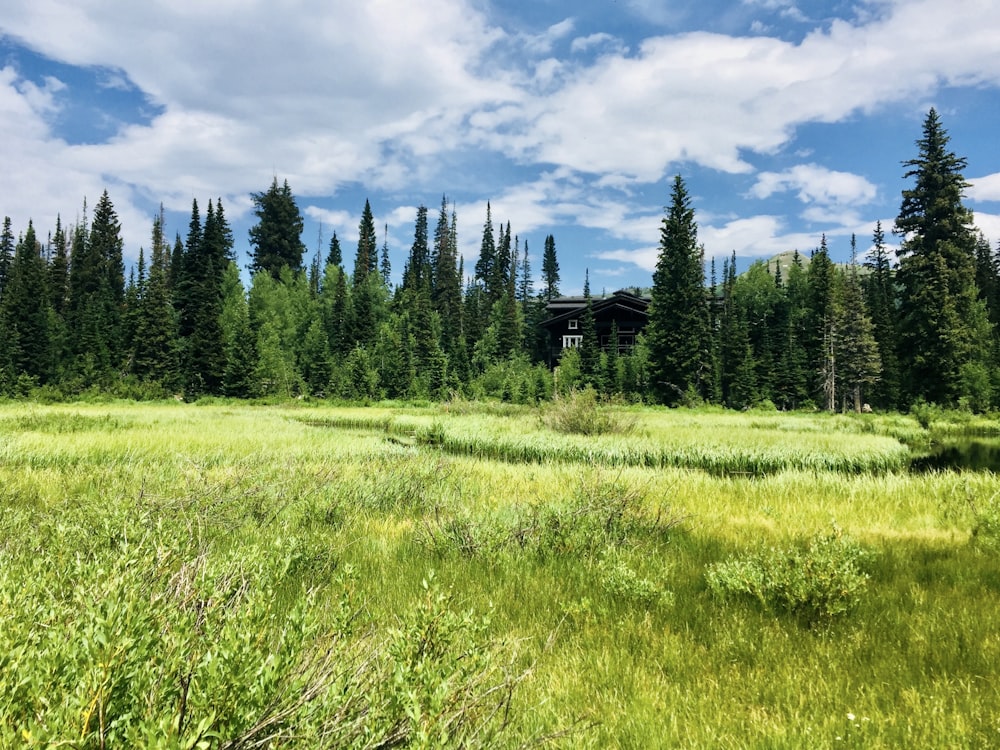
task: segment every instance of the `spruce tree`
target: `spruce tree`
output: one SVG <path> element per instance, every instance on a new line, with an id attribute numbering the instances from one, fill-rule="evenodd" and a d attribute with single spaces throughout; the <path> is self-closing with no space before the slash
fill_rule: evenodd
<path id="1" fill-rule="evenodd" d="M 9 270 L 3 298 L 0 302 L 0 327 L 4 333 L 2 347 L 5 351 L 0 354 L 0 363 L 10 367 L 14 376 L 26 376 L 44 384 L 51 376 L 53 363 L 50 336 L 50 310 L 46 279 L 46 268 L 32 222 L 30 220 L 24 236 L 17 244 Z"/>
<path id="2" fill-rule="evenodd" d="M 893 269 L 880 220 L 874 230 L 871 252 L 864 263 L 869 272 L 863 280 L 866 304 L 872 321 L 874 338 L 877 342 L 881 367 L 881 376 L 872 389 L 873 403 L 887 409 L 898 408 L 900 399 L 900 372 L 897 354 L 896 301 Z"/>
<path id="3" fill-rule="evenodd" d="M 913 187 L 904 190 L 894 232 L 902 237 L 897 278 L 900 284 L 898 353 L 903 367 L 909 401 L 919 398 L 942 404 L 956 404 L 964 394 L 963 377 L 968 368 L 984 368 L 988 353 L 985 346 L 993 333 L 975 283 L 975 236 L 972 226 L 972 212 L 963 205 L 964 191 L 968 186 L 962 174 L 967 162 L 948 149 L 949 138 L 935 110 L 931 109 L 924 121 L 922 137 L 917 141 L 918 157 L 905 162 L 905 178 L 914 180 Z"/>
<path id="4" fill-rule="evenodd" d="M 152 232 L 151 255 L 148 274 L 142 284 L 132 349 L 133 353 L 133 371 L 143 378 L 171 388 L 177 385 L 179 376 L 177 326 L 176 315 L 170 298 L 169 283 L 171 254 L 170 247 L 165 238 L 163 210 L 162 205 L 159 213 L 154 219 Z"/>
<path id="5" fill-rule="evenodd" d="M 92 222 L 88 230 L 85 220 L 77 229 L 74 239 L 69 278 L 70 296 L 67 314 L 70 340 L 77 356 L 77 367 L 86 382 L 110 379 L 113 370 L 122 364 L 122 344 L 121 333 L 125 283 L 120 223 L 108 193 L 104 191 L 94 211 Z"/>
<path id="6" fill-rule="evenodd" d="M 240 398 L 248 398 L 256 394 L 258 388 L 254 377 L 257 368 L 256 343 L 253 331 L 250 326 L 248 305 L 245 289 L 240 278 L 239 270 L 235 262 L 230 262 L 223 275 L 222 288 L 223 301 L 220 321 L 224 363 L 221 390 L 223 395 Z"/>
<path id="7" fill-rule="evenodd" d="M 378 256 L 377 239 L 373 214 L 368 200 L 366 200 L 359 226 L 359 237 L 352 278 L 352 282 L 355 289 L 360 288 L 371 273 L 375 271 L 377 267 Z"/>
<path id="8" fill-rule="evenodd" d="M 56 227 L 53 239 L 53 248 L 52 255 L 48 268 L 48 285 L 50 297 L 50 304 L 53 310 L 57 315 L 61 316 L 65 313 L 69 292 L 68 284 L 69 276 L 69 253 L 68 240 L 61 222 L 61 217 L 57 215 Z"/>
<path id="9" fill-rule="evenodd" d="M 560 294 L 559 289 L 560 276 L 558 260 L 557 260 L 555 240 L 553 235 L 549 234 L 545 239 L 542 263 L 543 285 L 543 294 L 546 302 L 550 302 Z"/>
<path id="10" fill-rule="evenodd" d="M 329 251 L 326 260 L 326 264 L 329 265 L 342 266 L 343 258 L 341 246 L 336 232 L 334 232 L 329 243 Z"/>
<path id="11" fill-rule="evenodd" d="M 482 287 L 491 304 L 493 300 L 493 290 L 490 285 L 495 281 L 496 252 L 496 240 L 493 227 L 490 203 L 488 201 L 486 217 L 483 228 L 479 257 L 475 265 L 475 279 Z"/>
<path id="12" fill-rule="evenodd" d="M 580 329 L 582 337 L 579 353 L 581 374 L 585 383 L 601 390 L 601 377 L 599 372 L 600 360 L 600 345 L 596 330 L 596 322 L 593 309 L 593 303 L 589 281 L 589 269 L 585 272 L 584 293 L 585 307 L 581 316 Z"/>
<path id="13" fill-rule="evenodd" d="M 249 231 L 250 243 L 252 248 L 250 270 L 254 273 L 265 271 L 275 279 L 279 278 L 281 269 L 286 266 L 294 271 L 301 270 L 305 247 L 301 240 L 304 223 L 287 180 L 279 187 L 276 176 L 267 192 L 253 193 L 254 213 L 258 221 Z"/>
<path id="14" fill-rule="evenodd" d="M 705 397 L 701 390 L 705 381 L 704 374 L 709 346 L 708 313 L 704 280 L 703 252 L 698 243 L 694 210 L 681 177 L 677 174 L 673 183 L 670 205 L 662 222 L 659 254 L 653 277 L 653 289 L 645 338 L 648 346 L 651 377 L 655 398 L 661 403 L 676 404 L 692 392 Z"/>
<path id="15" fill-rule="evenodd" d="M 11 220 L 9 216 L 5 216 L 3 223 L 2 232 L 0 235 L 0 300 L 2 300 L 14 255 L 16 246 L 11 224 Z"/>
<path id="16" fill-rule="evenodd" d="M 853 410 L 862 412 L 862 398 L 879 378 L 881 371 L 881 362 L 873 325 L 867 309 L 859 276 L 855 240 L 852 234 L 851 245 L 851 260 L 843 280 L 842 295 L 838 325 L 838 341 L 839 351 L 837 356 L 841 373 L 841 381 L 845 387 L 844 395 L 851 397 Z"/>

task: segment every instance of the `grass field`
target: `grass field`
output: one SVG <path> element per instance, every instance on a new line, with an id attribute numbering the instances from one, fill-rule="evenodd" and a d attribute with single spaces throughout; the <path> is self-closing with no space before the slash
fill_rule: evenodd
<path id="1" fill-rule="evenodd" d="M 927 439 L 927 432 L 911 417 L 800 415 L 624 409 L 619 415 L 627 429 L 591 436 L 564 434 L 537 410 L 475 405 L 344 409 L 314 405 L 174 404 L 0 405 L 0 747 L 517 747 L 542 742 L 573 748 L 1000 747 L 1000 481 L 994 474 L 907 473 L 907 444 Z"/>

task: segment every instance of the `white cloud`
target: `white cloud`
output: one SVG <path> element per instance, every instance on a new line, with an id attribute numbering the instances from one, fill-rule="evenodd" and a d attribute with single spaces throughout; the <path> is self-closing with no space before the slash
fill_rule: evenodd
<path id="1" fill-rule="evenodd" d="M 571 44 L 571 51 L 575 53 L 587 52 L 596 48 L 601 48 L 607 50 L 615 51 L 621 54 L 627 53 L 627 48 L 623 45 L 620 39 L 608 33 L 601 32 L 574 39 Z"/>
<path id="2" fill-rule="evenodd" d="M 230 219 L 249 209 L 248 192 L 265 189 L 273 176 L 287 177 L 298 196 L 330 196 L 349 183 L 384 189 L 448 180 L 435 170 L 456 168 L 445 156 L 476 151 L 483 161 L 459 168 L 482 173 L 485 160 L 510 158 L 545 174 L 499 192 L 493 207 L 523 233 L 560 222 L 602 229 L 611 237 L 640 244 L 655 240 L 660 215 L 654 207 L 635 205 L 634 186 L 654 183 L 685 162 L 729 173 L 752 174 L 754 155 L 780 153 L 803 123 L 832 122 L 928 98 L 943 84 L 997 86 L 1000 75 L 995 29 L 1000 27 L 1000 6 L 988 0 L 900 0 L 856 22 L 833 21 L 798 42 L 697 33 L 648 37 L 632 51 L 616 48 L 617 38 L 602 32 L 572 39 L 578 24 L 568 18 L 533 36 L 512 36 L 469 0 L 376 0 L 360 3 L 174 0 L 170 3 L 10 0 L 5 6 L 0 29 L 54 59 L 108 70 L 104 83 L 134 84 L 162 109 L 149 124 L 126 126 L 108 143 L 70 146 L 55 136 L 43 116 L 59 103 L 56 83 L 31 84 L 10 67 L 0 69 L 0 162 L 5 164 L 5 213 L 54 225 L 54 213 L 108 187 L 121 213 L 142 217 L 128 243 L 147 243 L 149 218 L 138 207 L 150 199 L 184 211 L 192 199 L 222 193 Z M 875 199 L 875 187 L 865 177 L 805 165 L 760 175 L 753 189 L 763 195 L 792 190 L 808 207 L 809 217 L 843 227 L 857 222 L 851 210 Z M 818 239 L 784 235 L 779 217 L 759 215 L 702 227 L 702 238 L 712 251 L 754 254 L 815 245 Z M 675 24 L 685 4 L 629 0 L 630 8 L 666 25 Z M 477 246 L 485 205 L 460 210 L 466 239 Z M 1000 201 L 1000 176 L 977 179 L 969 197 Z M 569 40 L 569 52 L 602 51 L 589 66 L 552 54 Z M 777 14 L 798 7 L 792 2 L 765 0 Z"/>
<path id="3" fill-rule="evenodd" d="M 996 173 L 979 178 L 968 179 L 972 187 L 967 189 L 967 194 L 970 199 L 974 201 L 1000 201 L 1000 173 Z"/>
<path id="4" fill-rule="evenodd" d="M 795 192 L 800 201 L 807 204 L 818 204 L 823 207 L 836 206 L 852 206 L 863 205 L 875 199 L 877 192 L 876 186 L 862 176 L 849 173 L 831 170 L 815 164 L 805 164 L 796 166 L 780 173 L 762 172 L 750 192 L 753 197 L 761 199 L 768 198 L 777 193 L 788 191 Z"/>

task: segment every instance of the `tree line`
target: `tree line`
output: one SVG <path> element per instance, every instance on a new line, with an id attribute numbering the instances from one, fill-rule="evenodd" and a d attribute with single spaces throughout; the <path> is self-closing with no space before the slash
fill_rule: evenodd
<path id="1" fill-rule="evenodd" d="M 491 397 L 526 403 L 588 385 L 609 396 L 667 404 L 719 403 L 736 409 L 770 403 L 779 408 L 905 408 L 921 400 L 985 411 L 1000 401 L 1000 263 L 962 203 L 966 162 L 948 149 L 949 138 L 933 109 L 925 121 L 916 159 L 904 163 L 909 181 L 893 230 L 901 239 L 895 259 L 878 224 L 863 263 L 853 236 L 847 266 L 832 263 L 825 236 L 807 256 L 795 253 L 787 267 L 759 262 L 737 275 L 735 255 L 723 262 L 719 281 L 714 260 L 706 281 L 704 250 L 684 181 L 676 176 L 661 228 L 660 250 L 652 284 L 649 326 L 631 352 L 598 346 L 588 274 L 585 280 L 580 347 L 563 351 L 554 376 L 545 328 L 546 304 L 559 294 L 560 272 L 553 235 L 546 237 L 537 292 L 528 249 L 506 223 L 496 227 L 488 204 L 478 259 L 468 272 L 459 251 L 455 208 L 443 197 L 434 227 L 427 207 L 417 208 L 413 241 L 398 285 L 392 285 L 388 246 L 379 242 L 370 203 L 364 205 L 353 263 L 346 260 L 337 234 L 306 264 L 302 217 L 287 181 L 252 195 L 256 222 L 250 230 L 250 288 L 242 281 L 221 199 L 209 200 L 203 216 L 195 199 L 185 237 L 165 238 L 163 210 L 153 218 L 150 243 L 126 278 L 120 225 L 108 192 L 72 227 L 57 226 L 42 242 L 32 223 L 15 239 L 9 217 L 0 236 L 0 393 L 8 396 L 73 397 L 95 392 L 130 397 L 200 396 L 435 399 Z"/>

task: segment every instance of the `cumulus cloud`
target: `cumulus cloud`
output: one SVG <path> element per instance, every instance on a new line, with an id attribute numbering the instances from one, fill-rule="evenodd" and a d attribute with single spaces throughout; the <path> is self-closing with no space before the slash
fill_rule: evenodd
<path id="1" fill-rule="evenodd" d="M 967 190 L 968 197 L 974 201 L 1000 201 L 1000 172 L 982 177 L 970 179 L 970 186 Z"/>
<path id="2" fill-rule="evenodd" d="M 30 82 L 9 65 L 0 71 L 0 155 L 12 185 L 3 210 L 19 217 L 42 207 L 71 206 L 109 186 L 121 211 L 144 217 L 143 202 L 163 200 L 169 208 L 188 208 L 192 197 L 223 194 L 230 218 L 249 209 L 248 192 L 266 188 L 274 174 L 287 178 L 300 197 L 330 196 L 351 183 L 386 190 L 446 182 L 456 153 L 477 155 L 457 168 L 477 174 L 488 160 L 512 160 L 527 171 L 521 184 L 499 190 L 494 206 L 526 232 L 558 221 L 599 228 L 619 244 L 655 241 L 659 213 L 630 194 L 632 187 L 656 183 L 684 163 L 725 173 L 753 175 L 757 156 L 781 154 L 803 123 L 832 123 L 931 96 L 942 85 L 999 85 L 1000 65 L 994 30 L 1000 26 L 1000 6 L 987 0 L 908 0 L 882 3 L 879 13 L 826 23 L 797 41 L 701 32 L 649 36 L 629 50 L 604 31 L 588 34 L 581 21 L 566 18 L 533 36 L 510 33 L 473 0 L 375 0 L 363 3 L 174 0 L 170 3 L 9 0 L 0 21 L 0 30 L 55 60 L 109 71 L 103 80 L 120 88 L 136 87 L 160 109 L 151 122 L 124 126 L 108 142 L 68 146 L 44 116 L 59 104 L 57 80 Z M 814 220 L 857 223 L 852 210 L 874 199 L 876 188 L 867 178 L 808 164 L 758 175 L 751 191 L 759 197 L 788 191 L 799 197 Z M 753 216 L 702 227 L 703 238 L 711 247 L 757 254 L 786 249 L 800 238 L 783 235 L 779 216 Z M 686 4 L 629 0 L 631 10 L 670 28 Z M 974 200 L 1000 200 L 1000 177 L 978 179 L 969 193 Z M 758 7 L 779 16 L 799 8 L 789 0 L 757 0 Z M 466 228 L 481 223 L 483 205 L 469 201 Z M 145 243 L 147 219 L 134 230 Z M 648 250 L 639 250 L 640 265 L 649 263 Z M 478 243 L 477 230 L 462 235 Z"/>
<path id="3" fill-rule="evenodd" d="M 877 190 L 875 185 L 862 176 L 849 173 L 831 170 L 815 164 L 802 164 L 779 173 L 765 172 L 760 174 L 750 192 L 753 197 L 763 199 L 780 192 L 790 191 L 796 193 L 799 200 L 808 204 L 818 204 L 822 206 L 839 206 L 862 205 L 871 201 L 876 197 Z"/>

